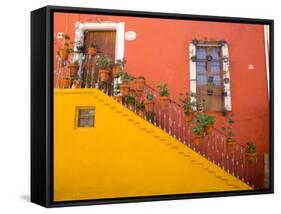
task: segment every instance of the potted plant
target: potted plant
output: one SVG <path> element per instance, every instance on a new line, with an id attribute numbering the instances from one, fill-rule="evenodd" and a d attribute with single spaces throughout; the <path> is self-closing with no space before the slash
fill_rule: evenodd
<path id="1" fill-rule="evenodd" d="M 117 76 L 119 79 L 120 77 L 121 82 L 122 82 L 120 86 L 120 92 L 121 96 L 128 96 L 129 94 L 130 88 L 129 81 L 133 79 L 133 77 L 129 75 L 126 71 L 120 71 Z"/>
<path id="2" fill-rule="evenodd" d="M 204 131 L 206 134 L 210 134 L 212 132 L 214 123 L 215 123 L 215 116 L 213 116 L 206 114 L 197 114 L 196 119 L 197 123 L 201 125 L 202 126 Z"/>
<path id="3" fill-rule="evenodd" d="M 99 68 L 100 81 L 107 81 L 109 78 L 109 68 L 110 68 L 112 64 L 112 60 L 104 56 L 99 56 L 96 61 L 96 64 Z"/>
<path id="4" fill-rule="evenodd" d="M 193 143 L 198 146 L 202 143 L 202 139 L 203 129 L 201 125 L 199 124 L 197 124 L 192 127 L 193 131 Z"/>
<path id="5" fill-rule="evenodd" d="M 234 138 L 233 127 L 234 121 L 235 123 L 234 118 L 234 114 L 232 113 L 229 117 L 227 122 L 228 124 L 229 125 L 224 125 L 223 124 L 222 129 L 226 138 L 227 148 L 228 152 L 234 152 L 236 147 L 236 142 Z"/>
<path id="6" fill-rule="evenodd" d="M 69 43 L 70 45 L 70 36 L 67 34 L 63 34 L 62 41 L 62 45 L 59 50 L 59 54 L 60 58 L 64 61 L 67 60 L 70 52 Z"/>
<path id="7" fill-rule="evenodd" d="M 247 145 L 246 152 L 245 156 L 246 154 L 246 160 L 250 163 L 255 163 L 256 161 L 257 156 L 256 149 L 256 144 L 250 141 L 246 143 Z"/>
<path id="8" fill-rule="evenodd" d="M 127 96 L 126 98 L 125 96 L 125 103 L 128 107 L 130 110 L 134 110 L 136 99 L 135 101 L 135 97 L 131 96 Z"/>
<path id="9" fill-rule="evenodd" d="M 135 85 L 135 90 L 138 92 L 142 92 L 144 90 L 145 82 L 145 78 L 142 76 L 138 76 L 140 77 L 136 77 L 134 81 Z"/>
<path id="10" fill-rule="evenodd" d="M 70 72 L 70 76 L 72 77 L 76 77 L 79 69 L 79 62 L 80 61 L 76 60 L 68 66 Z"/>
<path id="11" fill-rule="evenodd" d="M 81 88 L 82 82 L 81 80 L 75 79 L 74 78 L 72 85 L 72 89 L 79 88 Z"/>
<path id="12" fill-rule="evenodd" d="M 150 123 L 154 123 L 155 121 L 155 114 L 152 110 L 151 112 L 147 112 L 145 116 L 146 116 L 146 120 L 150 122 Z"/>
<path id="13" fill-rule="evenodd" d="M 65 77 L 64 79 L 63 77 L 62 84 L 62 88 L 70 88 L 71 82 L 71 78 L 69 77 Z"/>
<path id="14" fill-rule="evenodd" d="M 180 101 L 182 104 L 182 106 L 186 119 L 187 122 L 191 122 L 193 119 L 194 110 L 197 106 L 196 100 L 196 96 L 195 93 L 191 92 L 191 93 L 180 94 Z"/>
<path id="15" fill-rule="evenodd" d="M 169 92 L 168 85 L 165 83 L 162 82 L 157 86 L 160 97 L 159 98 L 160 106 L 163 107 L 167 107 L 167 106 L 169 102 Z"/>
<path id="16" fill-rule="evenodd" d="M 141 102 L 137 102 L 136 105 L 137 114 L 142 117 L 144 117 L 145 113 L 145 105 L 143 101 Z"/>
<path id="17" fill-rule="evenodd" d="M 124 66 L 126 62 L 125 58 L 121 59 L 115 60 L 117 61 L 113 64 L 112 68 L 112 72 L 113 76 L 116 76 L 123 68 L 124 70 Z"/>
<path id="18" fill-rule="evenodd" d="M 145 103 L 143 104 L 145 104 L 145 108 L 146 112 L 153 112 L 154 108 L 154 98 L 153 94 L 149 93 L 150 94 L 147 94 Z"/>
<path id="19" fill-rule="evenodd" d="M 89 56 L 94 57 L 96 55 L 97 51 L 97 45 L 95 43 L 91 43 L 87 51 Z"/>

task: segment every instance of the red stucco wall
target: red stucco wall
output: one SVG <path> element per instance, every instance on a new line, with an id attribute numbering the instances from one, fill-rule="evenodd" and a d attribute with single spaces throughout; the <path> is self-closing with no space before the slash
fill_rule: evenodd
<path id="1" fill-rule="evenodd" d="M 225 40 L 229 44 L 232 102 L 233 111 L 236 115 L 236 121 L 235 128 L 237 139 L 240 143 L 244 144 L 246 140 L 252 140 L 256 142 L 259 155 L 261 155 L 269 150 L 269 105 L 267 89 L 263 25 L 243 24 L 211 22 L 142 18 L 127 17 L 101 16 L 80 14 L 64 14 L 56 13 L 54 20 L 54 36 L 59 32 L 64 32 L 69 34 L 73 40 L 74 36 L 75 26 L 76 21 L 85 22 L 108 21 L 125 22 L 125 31 L 135 31 L 137 34 L 136 40 L 130 41 L 125 41 L 125 57 L 127 61 L 126 70 L 131 74 L 136 76 L 140 75 L 145 76 L 148 84 L 155 88 L 157 84 L 161 81 L 165 82 L 169 84 L 172 98 L 177 101 L 179 93 L 189 91 L 189 59 L 188 46 L 191 41 L 196 38 L 200 40 Z M 217 121 L 225 121 L 224 117 L 217 113 Z M 248 65 L 254 65 L 254 70 L 248 70 Z"/>

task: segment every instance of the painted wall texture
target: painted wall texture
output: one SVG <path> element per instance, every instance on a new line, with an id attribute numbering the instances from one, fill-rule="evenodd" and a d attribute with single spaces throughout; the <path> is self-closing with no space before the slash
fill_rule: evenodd
<path id="1" fill-rule="evenodd" d="M 248 190 L 252 188 L 234 177 L 183 144 L 159 128 L 138 116 L 110 97 L 96 89 L 55 89 L 54 96 L 54 179 L 54 201 L 61 201 L 91 199 L 158 195 L 188 193 Z M 75 122 L 79 106 L 95 107 L 95 124 L 93 128 L 78 128 Z"/>
<path id="2" fill-rule="evenodd" d="M 234 126 L 234 130 L 236 134 L 236 139 L 244 145 L 246 141 L 251 140 L 257 143 L 257 151 L 260 156 L 269 151 L 269 101 L 267 85 L 263 25 L 210 22 L 179 20 L 174 20 L 130 17 L 78 14 L 68 14 L 56 13 L 54 17 L 54 37 L 59 32 L 68 33 L 72 39 L 74 38 L 75 26 L 75 22 L 98 22 L 105 21 L 125 23 L 125 31 L 136 31 L 136 39 L 131 41 L 125 40 L 124 55 L 127 61 L 125 69 L 131 74 L 137 76 L 141 75 L 145 77 L 148 84 L 154 88 L 161 81 L 168 83 L 170 88 L 172 100 L 178 101 L 179 93 L 189 91 L 190 86 L 189 79 L 189 60 L 188 45 L 193 39 L 206 40 L 224 40 L 228 43 L 229 48 L 232 102 L 232 109 L 236 116 L 236 122 Z M 263 181 L 263 164 L 259 163 L 260 168 L 256 178 L 262 183 Z M 216 113 L 217 117 L 217 125 L 219 128 L 225 119 L 222 115 Z"/>

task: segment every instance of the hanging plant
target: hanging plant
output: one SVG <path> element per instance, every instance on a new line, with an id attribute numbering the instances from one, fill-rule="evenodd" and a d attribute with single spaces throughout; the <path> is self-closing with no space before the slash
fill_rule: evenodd
<path id="1" fill-rule="evenodd" d="M 160 96 L 159 97 L 160 106 L 163 108 L 168 106 L 169 100 L 169 92 L 168 85 L 165 83 L 161 82 L 157 87 L 158 88 L 158 92 Z"/>

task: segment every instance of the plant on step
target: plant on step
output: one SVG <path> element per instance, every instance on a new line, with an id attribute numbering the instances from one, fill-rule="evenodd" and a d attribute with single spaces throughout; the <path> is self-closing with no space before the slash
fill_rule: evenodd
<path id="1" fill-rule="evenodd" d="M 234 152 L 235 150 L 236 145 L 236 141 L 234 139 L 233 125 L 235 122 L 234 118 L 234 114 L 232 112 L 232 115 L 231 113 L 227 119 L 227 124 L 222 126 L 222 129 L 226 138 L 227 148 L 228 151 L 230 152 Z"/>
<path id="2" fill-rule="evenodd" d="M 130 110 L 134 110 L 135 103 L 136 103 L 135 97 L 131 96 L 127 96 L 126 98 L 125 96 L 125 101 L 124 101 L 126 105 L 127 105 Z"/>
<path id="3" fill-rule="evenodd" d="M 210 134 L 212 132 L 215 121 L 216 121 L 215 116 L 210 115 L 206 114 L 197 114 L 196 116 L 196 120 L 198 124 L 200 124 L 203 128 L 206 134 Z"/>
<path id="4" fill-rule="evenodd" d="M 255 163 L 256 161 L 257 156 L 256 149 L 256 144 L 254 142 L 250 141 L 249 141 L 245 144 L 247 145 L 246 150 L 246 160 L 250 163 Z"/>
<path id="5" fill-rule="evenodd" d="M 193 119 L 193 115 L 197 106 L 196 98 L 196 94 L 192 92 L 188 93 L 180 94 L 180 101 L 182 105 L 182 106 L 186 119 L 187 122 L 191 122 Z"/>
<path id="6" fill-rule="evenodd" d="M 87 51 L 89 56 L 92 57 L 94 57 L 96 55 L 97 51 L 97 45 L 95 43 L 91 43 Z"/>
<path id="7" fill-rule="evenodd" d="M 150 122 L 150 123 L 154 123 L 155 121 L 155 112 L 146 112 L 146 116 L 145 114 L 146 118 L 146 120 Z"/>
<path id="8" fill-rule="evenodd" d="M 117 59 L 113 64 L 112 71 L 113 76 L 116 76 L 120 71 L 124 69 L 124 66 L 126 62 L 125 58 L 121 59 Z"/>
<path id="9" fill-rule="evenodd" d="M 137 114 L 142 117 L 144 117 L 145 111 L 145 105 L 143 101 L 139 102 L 136 102 L 136 106 Z"/>
<path id="10" fill-rule="evenodd" d="M 154 108 L 154 98 L 153 94 L 149 93 L 148 93 L 146 97 L 145 104 L 145 108 L 146 112 L 153 112 Z"/>
<path id="11" fill-rule="evenodd" d="M 82 80 L 76 79 L 74 79 L 72 85 L 72 89 L 79 88 L 81 88 L 82 84 Z"/>
<path id="12" fill-rule="evenodd" d="M 192 127 L 193 133 L 193 143 L 198 146 L 202 143 L 202 136 L 204 131 L 203 127 L 199 124 L 195 123 Z"/>
<path id="13" fill-rule="evenodd" d="M 120 88 L 120 92 L 121 96 L 128 96 L 130 91 L 130 88 L 129 81 L 133 79 L 133 77 L 129 75 L 126 71 L 121 71 L 114 77 L 119 78 L 120 78 L 121 82 Z"/>
<path id="14" fill-rule="evenodd" d="M 169 91 L 168 84 L 161 82 L 160 83 L 157 87 L 158 91 L 160 97 L 159 98 L 160 106 L 163 107 L 167 107 L 167 106 L 169 102 Z"/>
<path id="15" fill-rule="evenodd" d="M 80 61 L 76 60 L 68 66 L 70 75 L 72 77 L 77 77 L 78 72 L 79 68 L 79 62 Z"/>
<path id="16" fill-rule="evenodd" d="M 112 60 L 111 59 L 106 57 L 102 55 L 100 56 L 98 56 L 96 60 L 96 64 L 99 68 L 99 73 L 101 82 L 102 81 L 107 81 L 109 78 L 109 70 L 112 64 Z"/>
<path id="17" fill-rule="evenodd" d="M 143 76 L 139 76 L 134 79 L 135 86 L 135 90 L 138 92 L 142 92 L 144 90 L 145 82 L 145 78 Z"/>

